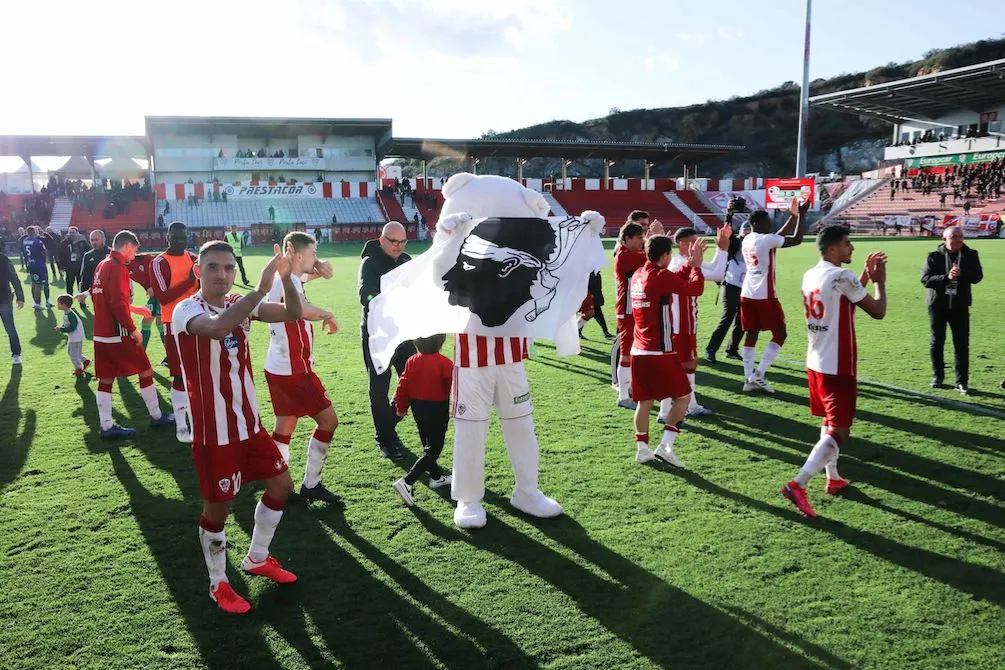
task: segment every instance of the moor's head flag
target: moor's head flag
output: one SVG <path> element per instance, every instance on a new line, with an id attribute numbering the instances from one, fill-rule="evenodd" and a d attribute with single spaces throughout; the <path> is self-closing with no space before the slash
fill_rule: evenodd
<path id="1" fill-rule="evenodd" d="M 518 336 L 555 341 L 560 356 L 579 353 L 576 312 L 587 293 L 588 275 L 607 264 L 600 236 L 605 220 L 596 212 L 585 212 L 581 217 L 488 217 L 476 219 L 465 213 L 450 214 L 440 219 L 431 249 L 383 277 L 380 295 L 371 302 L 367 324 L 371 357 L 378 374 L 387 368 L 397 346 L 407 340 L 434 334 L 463 332 L 491 336 Z"/>

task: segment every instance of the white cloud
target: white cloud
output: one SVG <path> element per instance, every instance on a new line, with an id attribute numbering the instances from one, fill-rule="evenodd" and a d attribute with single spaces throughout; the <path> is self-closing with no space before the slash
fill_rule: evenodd
<path id="1" fill-rule="evenodd" d="M 661 70 L 676 71 L 680 69 L 680 62 L 677 58 L 665 53 L 661 54 L 649 56 L 644 59 L 644 63 L 648 71 L 653 72 L 657 70 Z"/>

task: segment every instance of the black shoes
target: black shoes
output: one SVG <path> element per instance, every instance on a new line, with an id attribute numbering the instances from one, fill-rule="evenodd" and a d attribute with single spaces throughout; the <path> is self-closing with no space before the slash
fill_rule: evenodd
<path id="1" fill-rule="evenodd" d="M 956 389 L 960 394 L 965 396 L 969 395 L 969 389 L 967 384 L 957 384 Z"/>
<path id="2" fill-rule="evenodd" d="M 725 358 L 732 360 L 736 360 L 743 361 L 742 357 L 737 351 L 727 350 L 725 353 Z"/>
<path id="3" fill-rule="evenodd" d="M 317 501 L 328 503 L 336 503 L 341 500 L 340 496 L 328 490 L 320 481 L 317 485 L 312 488 L 308 488 L 302 484 L 299 493 L 299 498 L 306 502 Z"/>
<path id="4" fill-rule="evenodd" d="M 933 378 L 931 384 L 931 388 L 938 389 L 942 389 L 947 388 L 946 384 L 944 383 L 943 379 L 937 378 Z"/>

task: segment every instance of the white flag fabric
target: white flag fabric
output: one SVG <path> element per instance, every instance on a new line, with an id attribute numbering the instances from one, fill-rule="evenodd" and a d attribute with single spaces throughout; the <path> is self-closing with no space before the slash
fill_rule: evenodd
<path id="1" fill-rule="evenodd" d="M 574 355 L 580 352 L 575 315 L 587 294 L 589 273 L 602 269 L 608 263 L 600 237 L 604 224 L 602 216 L 590 211 L 579 217 L 519 218 L 472 218 L 460 213 L 440 222 L 430 250 L 381 277 L 381 292 L 370 304 L 367 322 L 371 359 L 378 374 L 386 370 L 398 344 L 417 337 L 464 332 L 488 336 L 517 336 L 554 341 L 558 355 Z"/>

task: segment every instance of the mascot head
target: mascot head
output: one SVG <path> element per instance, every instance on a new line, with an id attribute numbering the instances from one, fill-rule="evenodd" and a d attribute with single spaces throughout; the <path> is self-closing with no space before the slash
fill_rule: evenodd
<path id="1" fill-rule="evenodd" d="M 554 229 L 547 219 L 550 208 L 543 196 L 511 179 L 492 175 L 483 176 L 461 173 L 450 178 L 443 187 L 445 203 L 441 211 L 441 220 L 453 214 L 466 213 L 476 220 L 484 218 L 467 233 L 454 264 L 442 277 L 451 304 L 463 306 L 479 316 L 485 326 L 494 327 L 506 323 L 518 308 L 531 300 L 531 289 L 556 248 L 556 237 Z"/>

